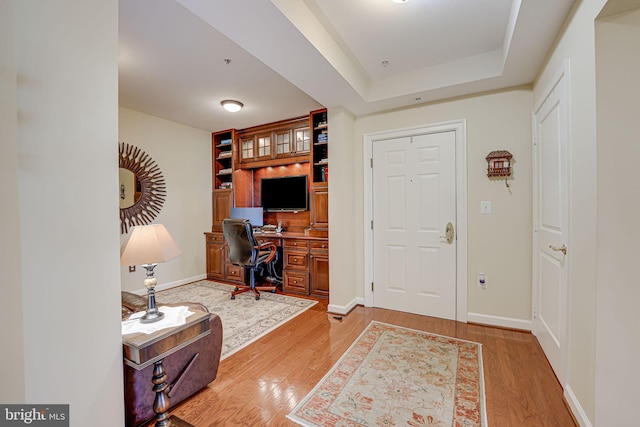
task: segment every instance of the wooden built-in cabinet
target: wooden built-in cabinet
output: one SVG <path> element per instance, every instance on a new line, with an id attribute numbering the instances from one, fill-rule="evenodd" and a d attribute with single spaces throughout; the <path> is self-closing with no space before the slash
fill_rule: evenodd
<path id="1" fill-rule="evenodd" d="M 322 186 L 315 186 L 311 187 L 309 196 L 310 198 L 310 227 L 317 229 L 328 229 L 329 222 L 328 213 L 328 187 L 324 185 Z"/>
<path id="2" fill-rule="evenodd" d="M 295 161 L 308 162 L 310 153 L 311 141 L 311 136 L 309 128 L 309 116 L 304 116 L 291 119 L 245 129 L 237 131 L 237 135 L 239 158 L 237 168 L 241 169 L 265 167 L 289 164 L 292 157 L 304 157 Z"/>
<path id="3" fill-rule="evenodd" d="M 206 233 L 206 249 L 207 251 L 206 256 L 207 278 L 214 280 L 224 280 L 225 258 L 225 254 L 223 250 L 224 244 L 224 238 L 222 233 Z"/>
<path id="4" fill-rule="evenodd" d="M 310 241 L 310 274 L 313 279 L 311 282 L 310 295 L 329 297 L 329 245 L 328 240 Z"/>
<path id="5" fill-rule="evenodd" d="M 233 189 L 224 189 L 222 190 L 214 190 L 212 194 L 212 230 L 222 230 L 222 221 L 230 216 L 230 209 L 233 205 Z"/>
<path id="6" fill-rule="evenodd" d="M 276 236 L 257 236 L 259 242 L 266 240 L 274 241 L 282 250 L 283 292 L 324 297 L 329 297 L 328 214 L 328 126 L 326 109 L 321 109 L 304 116 L 240 130 L 233 129 L 214 133 L 212 141 L 213 187 L 212 197 L 213 207 L 212 230 L 206 233 L 207 257 L 207 278 L 232 283 L 243 283 L 245 279 L 245 270 L 228 262 L 228 252 L 222 232 L 222 220 L 230 216 L 231 207 L 247 207 L 260 206 L 260 179 L 277 176 L 307 175 L 309 184 L 309 210 L 297 212 L 264 212 L 265 224 L 277 224 L 281 222 L 286 232 Z"/>

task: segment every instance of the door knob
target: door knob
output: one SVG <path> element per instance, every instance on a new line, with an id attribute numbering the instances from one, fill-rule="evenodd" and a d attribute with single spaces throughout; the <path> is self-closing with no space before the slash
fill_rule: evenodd
<path id="1" fill-rule="evenodd" d="M 440 236 L 440 238 L 446 239 L 448 244 L 452 244 L 455 235 L 453 223 L 449 222 L 446 227 L 444 236 Z"/>
<path id="2" fill-rule="evenodd" d="M 561 247 L 557 247 L 552 245 L 548 245 L 550 246 L 548 247 L 554 251 L 558 251 L 563 253 L 563 255 L 566 255 L 567 251 L 567 248 L 565 244 L 561 244 L 563 245 Z"/>

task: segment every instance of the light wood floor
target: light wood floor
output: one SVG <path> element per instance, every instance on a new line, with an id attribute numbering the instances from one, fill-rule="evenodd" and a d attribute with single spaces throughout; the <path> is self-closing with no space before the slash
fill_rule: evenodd
<path id="1" fill-rule="evenodd" d="M 358 307 L 341 320 L 334 319 L 332 314 L 326 313 L 326 301 L 320 303 L 256 342 L 221 362 L 216 381 L 170 412 L 197 427 L 222 426 L 297 426 L 285 417 L 311 390 L 337 361 L 370 322 L 374 320 L 482 343 L 487 413 L 489 426 L 539 426 L 544 427 L 576 425 L 564 403 L 561 389 L 535 338 L 529 333 L 480 326 L 381 309 Z"/>

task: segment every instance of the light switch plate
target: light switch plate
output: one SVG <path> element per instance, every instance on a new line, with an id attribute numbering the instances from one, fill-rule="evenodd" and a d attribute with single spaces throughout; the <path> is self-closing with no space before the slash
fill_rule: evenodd
<path id="1" fill-rule="evenodd" d="M 491 201 L 481 201 L 480 204 L 480 213 L 483 214 L 490 214 L 491 212 Z"/>

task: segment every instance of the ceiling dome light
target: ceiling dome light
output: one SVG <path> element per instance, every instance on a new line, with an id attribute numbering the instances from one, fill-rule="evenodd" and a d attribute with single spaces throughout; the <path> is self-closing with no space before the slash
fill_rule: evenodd
<path id="1" fill-rule="evenodd" d="M 392 2 L 397 3 L 405 3 L 409 1 L 410 0 L 392 0 Z"/>
<path id="2" fill-rule="evenodd" d="M 235 100 L 224 100 L 220 102 L 224 109 L 230 112 L 236 112 L 241 110 L 243 106 L 244 105 L 240 102 Z"/>

